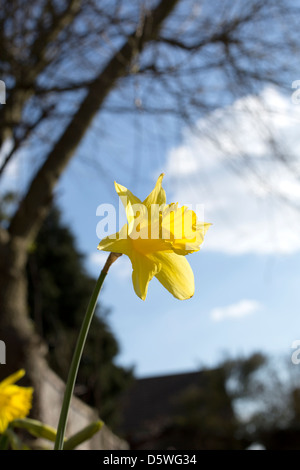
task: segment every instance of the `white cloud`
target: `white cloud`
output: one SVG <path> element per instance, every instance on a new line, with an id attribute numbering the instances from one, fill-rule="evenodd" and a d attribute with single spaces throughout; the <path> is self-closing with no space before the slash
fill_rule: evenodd
<path id="1" fill-rule="evenodd" d="M 234 304 L 228 306 L 215 308 L 211 311 L 210 316 L 213 321 L 217 322 L 228 319 L 239 319 L 254 313 L 260 309 L 261 305 L 257 301 L 244 299 Z"/>
<path id="2" fill-rule="evenodd" d="M 195 208 L 197 204 L 204 204 L 205 220 L 213 223 L 204 243 L 205 249 L 232 254 L 254 253 L 258 254 L 291 253 L 300 251 L 300 211 L 296 211 L 293 205 L 300 207 L 300 106 L 292 104 L 291 100 L 268 87 L 259 98 L 250 96 L 236 101 L 232 106 L 222 110 L 218 110 L 197 123 L 198 135 L 185 131 L 182 144 L 169 153 L 165 173 L 173 190 L 172 199 Z M 280 151 L 280 158 L 273 158 L 274 149 L 268 144 L 274 137 Z M 236 173 L 232 168 L 239 168 L 240 174 Z M 286 159 L 290 165 L 284 164 Z M 287 199 L 292 205 L 286 204 Z M 279 197 L 275 197 L 275 190 Z"/>

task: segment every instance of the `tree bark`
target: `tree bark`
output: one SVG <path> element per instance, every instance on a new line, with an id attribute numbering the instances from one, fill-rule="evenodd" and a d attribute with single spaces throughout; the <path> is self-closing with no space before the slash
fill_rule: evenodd
<path id="1" fill-rule="evenodd" d="M 5 342 L 6 354 L 6 365 L 1 365 L 0 370 L 0 380 L 21 368 L 26 369 L 26 375 L 22 382 L 25 385 L 33 385 L 38 393 L 39 386 L 39 379 L 41 375 L 41 368 L 46 369 L 47 365 L 45 358 L 46 351 L 46 347 L 42 340 L 36 333 L 33 325 L 28 316 L 27 299 L 26 267 L 27 255 L 27 246 L 21 238 L 9 236 L 8 232 L 1 231 L 0 237 L 0 339 Z M 34 392 L 33 414 L 39 417 L 39 394 Z"/>

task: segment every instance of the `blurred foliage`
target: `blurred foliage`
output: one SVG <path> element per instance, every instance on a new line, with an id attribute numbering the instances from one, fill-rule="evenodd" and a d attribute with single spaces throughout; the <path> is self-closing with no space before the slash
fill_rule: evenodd
<path id="1" fill-rule="evenodd" d="M 172 431 L 168 437 L 168 445 L 175 445 L 176 448 L 201 449 L 239 449 L 241 444 L 236 438 L 236 434 L 238 427 L 238 421 L 232 409 L 232 397 L 227 393 L 226 386 L 226 381 L 227 377 L 225 368 L 221 367 L 217 369 L 203 371 L 203 382 L 204 386 L 200 384 L 188 387 L 176 400 L 176 407 L 177 413 L 173 419 L 173 423 L 171 427 Z"/>
<path id="2" fill-rule="evenodd" d="M 56 429 L 43 423 L 40 421 L 28 418 L 26 418 L 13 420 L 3 434 L 0 435 L 0 450 L 52 450 L 56 437 Z M 64 441 L 64 450 L 73 450 L 93 437 L 96 433 L 100 431 L 104 423 L 100 420 L 98 420 L 89 424 Z M 24 434 L 18 432 L 20 429 L 26 431 Z M 31 435 L 31 440 L 28 440 L 28 435 Z"/>
<path id="3" fill-rule="evenodd" d="M 31 247 L 27 266 L 28 280 L 28 299 L 31 317 L 34 321 L 38 332 L 47 344 L 48 348 L 48 358 L 50 366 L 62 379 L 66 380 L 78 332 L 93 289 L 95 282 L 86 272 L 84 266 L 84 258 L 77 250 L 75 240 L 69 228 L 63 225 L 60 212 L 57 207 L 53 207 L 43 225 L 33 247 Z M 127 370 L 116 365 L 114 361 L 119 351 L 118 343 L 107 323 L 108 309 L 99 303 L 93 320 L 79 370 L 75 394 L 90 405 L 98 409 L 102 419 L 112 427 L 117 420 L 116 399 L 130 381 L 133 375 L 132 370 Z"/>
<path id="4" fill-rule="evenodd" d="M 172 448 L 176 449 L 221 450 L 246 449 L 253 445 L 259 444 L 267 450 L 300 450 L 300 400 L 299 369 L 291 363 L 290 358 L 271 358 L 259 353 L 255 353 L 247 357 L 239 357 L 235 359 L 225 360 L 216 368 L 201 371 L 201 381 L 190 386 L 176 397 L 172 403 L 176 411 L 169 424 L 166 428 L 158 423 L 156 435 L 150 438 L 151 446 L 157 449 Z"/>
<path id="5" fill-rule="evenodd" d="M 259 442 L 267 449 L 271 450 L 290 449 L 300 449 L 300 403 L 299 370 L 291 361 L 290 357 L 269 357 L 257 352 L 249 357 L 226 361 L 222 364 L 227 375 L 227 389 L 232 401 L 232 405 L 239 423 L 237 435 L 246 442 Z"/>

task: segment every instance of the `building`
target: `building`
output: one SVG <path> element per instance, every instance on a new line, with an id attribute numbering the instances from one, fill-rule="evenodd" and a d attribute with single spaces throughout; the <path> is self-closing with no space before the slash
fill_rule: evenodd
<path id="1" fill-rule="evenodd" d="M 241 444 L 235 440 L 236 422 L 230 398 L 226 391 L 224 369 L 211 370 L 137 379 L 123 396 L 121 402 L 122 418 L 117 433 L 128 442 L 131 449 L 144 449 L 148 450 L 161 449 L 227 449 L 240 448 Z"/>

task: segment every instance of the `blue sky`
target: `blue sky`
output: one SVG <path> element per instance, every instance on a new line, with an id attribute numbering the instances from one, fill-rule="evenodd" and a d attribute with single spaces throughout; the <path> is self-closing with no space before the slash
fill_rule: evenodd
<path id="1" fill-rule="evenodd" d="M 295 171 L 288 171 L 283 163 L 276 163 L 264 141 L 269 132 L 274 132 L 282 149 L 296 156 L 300 146 L 299 134 L 300 108 L 278 90 L 267 88 L 261 95 L 264 106 L 253 97 L 247 97 L 210 116 L 210 121 L 203 119 L 194 125 L 201 130 L 213 124 L 219 144 L 207 139 L 202 132 L 197 135 L 175 123 L 167 123 L 164 129 L 157 125 L 149 130 L 147 118 L 134 129 L 134 122 L 120 117 L 114 119 L 112 135 L 118 135 L 117 139 L 97 137 L 97 121 L 92 131 L 94 137 L 81 146 L 77 156 L 70 164 L 57 190 L 57 200 L 63 209 L 66 222 L 73 228 L 80 249 L 86 256 L 88 270 L 96 277 L 106 258 L 96 250 L 98 242 L 96 227 L 99 219 L 96 215 L 97 205 L 104 203 L 114 204 L 118 212 L 119 202 L 114 190 L 114 179 L 125 186 L 142 199 L 147 196 L 161 171 L 165 173 L 164 184 L 169 202 L 177 201 L 181 204 L 204 204 L 205 221 L 213 223 L 200 252 L 188 257 L 195 274 L 196 290 L 193 298 L 185 301 L 177 301 L 154 279 L 150 284 L 146 301 L 140 300 L 134 293 L 131 281 L 131 269 L 129 260 L 123 257 L 112 267 L 101 295 L 102 302 L 112 309 L 108 321 L 120 344 L 120 354 L 117 359 L 120 364 L 134 367 L 138 376 L 174 373 L 193 370 L 203 366 L 211 366 L 229 357 L 259 351 L 272 355 L 291 355 L 291 343 L 300 337 L 300 301 L 299 297 L 300 273 L 300 214 L 273 194 L 275 189 L 286 200 L 296 203 L 300 200 L 300 187 Z M 239 146 L 249 156 L 259 179 L 244 165 L 239 175 L 227 165 L 239 164 Z M 86 166 L 83 159 L 87 153 L 93 162 L 100 155 L 101 168 Z M 257 116 L 259 111 L 261 121 L 258 126 Z"/>
<path id="2" fill-rule="evenodd" d="M 300 142 L 299 132 L 300 106 L 279 90 L 268 87 L 262 91 L 259 101 L 252 96 L 245 97 L 195 123 L 195 132 L 185 128 L 176 118 L 155 118 L 142 115 L 129 117 L 113 116 L 106 120 L 106 131 L 101 133 L 103 114 L 99 115 L 77 153 L 67 169 L 56 191 L 56 199 L 63 210 L 64 221 L 73 229 L 79 250 L 85 254 L 87 270 L 96 277 L 105 262 L 105 254 L 97 251 L 97 207 L 104 202 L 115 205 L 118 215 L 119 201 L 114 189 L 114 180 L 127 187 L 142 200 L 148 195 L 160 173 L 165 172 L 163 185 L 166 190 L 168 202 L 178 201 L 180 205 L 203 204 L 205 221 L 213 223 L 206 236 L 200 252 L 187 256 L 194 272 L 196 288 L 194 298 L 184 301 L 175 300 L 155 278 L 150 284 L 146 301 L 139 300 L 132 287 L 130 261 L 123 256 L 112 266 L 100 297 L 104 305 L 112 309 L 107 321 L 120 344 L 119 364 L 134 367 L 137 377 L 195 370 L 203 366 L 212 366 L 228 357 L 260 351 L 272 355 L 291 355 L 292 342 L 300 338 L 300 295 L 300 212 L 292 207 L 300 205 L 299 160 Z M 28 173 L 21 154 L 8 170 L 7 185 L 16 190 L 26 184 Z M 283 160 L 276 159 L 265 142 L 271 134 L 290 165 L 288 169 Z M 207 139 L 207 131 L 213 131 L 214 139 Z M 241 148 L 245 156 L 241 161 Z"/>

